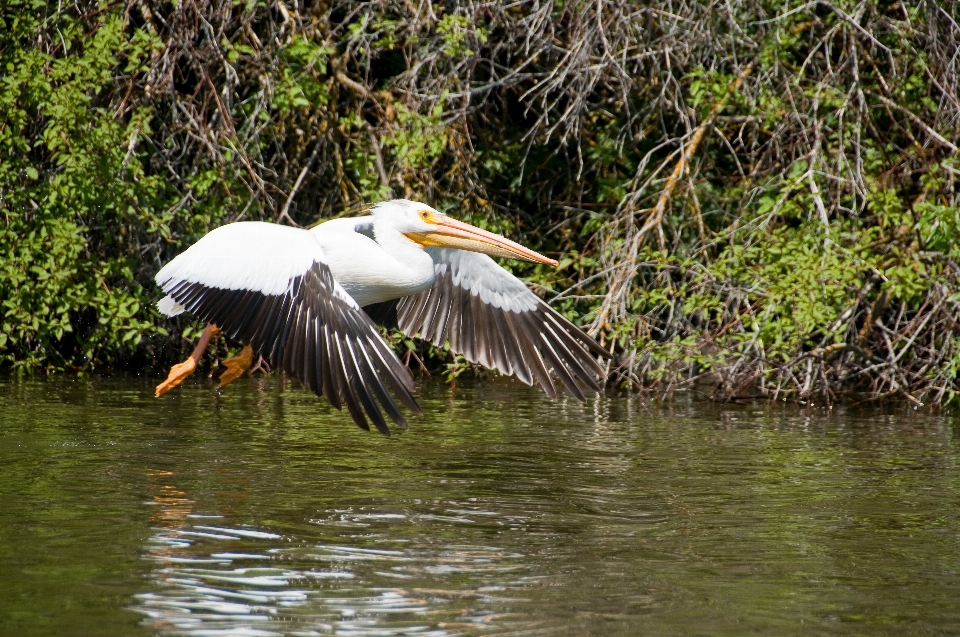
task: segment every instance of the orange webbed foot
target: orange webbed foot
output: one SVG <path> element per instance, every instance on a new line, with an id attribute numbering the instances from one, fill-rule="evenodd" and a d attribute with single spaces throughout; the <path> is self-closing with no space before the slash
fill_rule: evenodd
<path id="1" fill-rule="evenodd" d="M 219 330 L 215 324 L 208 324 L 204 329 L 193 352 L 189 358 L 171 368 L 167 379 L 156 388 L 155 396 L 159 397 L 176 387 L 194 372 L 211 339 L 218 334 Z"/>
<path id="2" fill-rule="evenodd" d="M 252 364 L 253 351 L 251 345 L 246 345 L 242 350 L 238 356 L 226 359 L 223 363 L 227 370 L 220 375 L 220 388 L 224 387 L 238 378 L 250 368 Z"/>
<path id="3" fill-rule="evenodd" d="M 197 362 L 191 357 L 171 368 L 167 378 L 164 382 L 157 386 L 155 396 L 159 397 L 176 387 L 194 372 L 197 366 Z"/>

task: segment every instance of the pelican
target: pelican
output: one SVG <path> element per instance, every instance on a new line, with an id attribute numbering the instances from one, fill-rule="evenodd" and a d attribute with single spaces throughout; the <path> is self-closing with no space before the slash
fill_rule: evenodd
<path id="1" fill-rule="evenodd" d="M 576 399 L 585 400 L 583 387 L 599 392 L 605 370 L 597 359 L 611 356 L 594 339 L 563 317 L 490 257 L 499 257 L 552 265 L 558 262 L 505 238 L 452 218 L 424 204 L 406 200 L 395 200 L 375 205 L 367 216 L 329 220 L 309 230 L 261 222 L 233 222 L 210 232 L 162 268 L 155 280 L 166 295 L 157 305 L 160 312 L 171 317 L 187 311 L 207 324 L 194 352 L 155 390 L 158 397 L 180 384 L 195 369 L 211 338 L 219 331 L 246 345 L 240 355 L 227 361 L 220 385 L 226 385 L 250 367 L 255 352 L 273 368 L 282 369 L 339 409 L 345 405 L 357 426 L 369 431 L 368 417 L 382 434 L 390 435 L 383 413 L 403 429 L 408 423 L 393 395 L 414 414 L 422 413 L 413 396 L 412 376 L 383 339 L 376 325 L 399 328 L 406 336 L 423 338 L 438 346 L 448 342 L 451 351 L 481 365 L 515 377 L 527 385 L 537 384 L 552 398 L 558 397 L 552 374 Z"/>

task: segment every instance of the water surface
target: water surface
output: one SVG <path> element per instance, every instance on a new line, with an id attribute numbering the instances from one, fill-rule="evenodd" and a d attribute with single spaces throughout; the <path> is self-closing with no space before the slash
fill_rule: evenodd
<path id="1" fill-rule="evenodd" d="M 457 386 L 426 382 L 419 392 L 425 415 L 390 440 L 359 430 L 346 418 L 294 384 L 243 378 L 221 394 L 200 378 L 162 399 L 152 398 L 153 379 L 0 382 L 0 635 L 225 635 L 917 635 L 960 634 L 960 475 L 953 418 L 904 410 L 806 410 L 771 404 L 720 405 L 683 398 L 664 406 L 610 395 L 586 403 L 546 400 L 540 393 L 503 380 Z"/>

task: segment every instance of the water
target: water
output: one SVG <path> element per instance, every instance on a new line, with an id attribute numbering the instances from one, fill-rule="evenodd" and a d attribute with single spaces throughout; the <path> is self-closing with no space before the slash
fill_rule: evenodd
<path id="1" fill-rule="evenodd" d="M 951 418 L 902 410 L 806 410 L 770 404 L 720 405 L 684 399 L 662 406 L 619 397 L 551 403 L 536 392 L 503 380 L 467 384 L 452 390 L 434 381 L 419 390 L 425 416 L 413 420 L 411 430 L 388 440 L 363 431 L 294 384 L 244 378 L 219 395 L 206 381 L 197 380 L 161 400 L 152 398 L 152 380 L 64 380 L 0 383 L 0 635 L 179 635 L 212 636 L 307 635 L 960 635 L 960 479 L 957 423 Z"/>

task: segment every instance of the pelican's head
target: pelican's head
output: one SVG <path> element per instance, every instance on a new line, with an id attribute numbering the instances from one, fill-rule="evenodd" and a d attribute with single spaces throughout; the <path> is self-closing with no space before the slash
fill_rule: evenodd
<path id="1" fill-rule="evenodd" d="M 400 232 L 408 239 L 424 247 L 436 247 L 453 248 L 481 253 L 494 256 L 556 266 L 558 262 L 520 245 L 506 238 L 452 218 L 424 204 L 407 200 L 393 200 L 379 204 L 373 208 L 372 213 L 377 224 L 383 223 Z"/>

